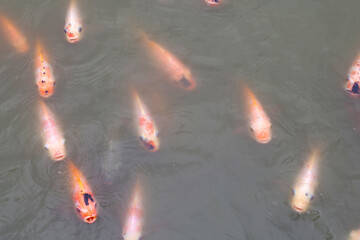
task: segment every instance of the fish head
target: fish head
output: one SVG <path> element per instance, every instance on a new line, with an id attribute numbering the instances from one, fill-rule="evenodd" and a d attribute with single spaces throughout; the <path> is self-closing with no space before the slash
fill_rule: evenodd
<path id="1" fill-rule="evenodd" d="M 144 147 L 148 150 L 152 152 L 154 152 L 158 150 L 159 148 L 159 144 L 158 133 L 156 130 L 156 134 L 155 132 L 154 136 L 148 137 L 143 136 L 145 135 L 141 135 L 139 138 Z"/>
<path id="2" fill-rule="evenodd" d="M 295 212 L 302 213 L 306 211 L 311 201 L 313 200 L 314 196 L 314 191 L 310 186 L 306 184 L 305 186 L 305 184 L 299 187 L 295 187 L 292 191 L 292 193 L 293 197 L 291 202 L 291 206 Z"/>
<path id="3" fill-rule="evenodd" d="M 196 83 L 192 76 L 190 72 L 186 72 L 185 74 L 181 75 L 178 81 L 178 85 L 182 88 L 188 90 L 194 90 L 196 86 Z"/>
<path id="4" fill-rule="evenodd" d="M 123 236 L 124 240 L 139 240 L 141 236 L 141 233 L 137 231 L 133 232 L 132 231 L 130 232 L 124 233 Z"/>
<path id="5" fill-rule="evenodd" d="M 218 6 L 220 4 L 220 0 L 205 0 L 206 4 L 210 6 Z"/>
<path id="6" fill-rule="evenodd" d="M 345 85 L 346 91 L 350 96 L 354 96 L 355 97 L 360 95 L 360 82 L 358 81 L 354 81 L 352 77 L 350 76 L 348 76 L 346 82 L 346 87 Z"/>
<path id="7" fill-rule="evenodd" d="M 265 121 L 265 120 L 263 121 L 257 121 L 257 123 L 253 124 L 250 125 L 250 130 L 251 134 L 255 139 L 258 142 L 264 144 L 268 143 L 271 139 L 272 138 L 271 133 L 271 125 L 270 121 Z"/>
<path id="8" fill-rule="evenodd" d="M 80 217 L 85 223 L 89 223 L 90 224 L 95 222 L 97 218 L 97 212 L 96 207 L 97 209 L 97 203 L 91 192 L 86 192 L 82 191 L 81 193 L 76 195 L 75 200 L 75 206 L 76 210 L 80 216 Z"/>
<path id="9" fill-rule="evenodd" d="M 360 230 L 352 230 L 349 236 L 349 239 L 347 240 L 356 240 L 360 239 Z"/>
<path id="10" fill-rule="evenodd" d="M 76 43 L 80 41 L 82 37 L 83 28 L 81 23 L 76 21 L 72 22 L 74 23 L 67 23 L 64 27 L 64 31 L 66 38 L 69 43 Z"/>
<path id="11" fill-rule="evenodd" d="M 62 160 L 67 156 L 64 142 L 62 139 L 62 142 L 61 142 L 47 146 L 48 149 L 51 157 L 53 160 L 58 161 Z"/>

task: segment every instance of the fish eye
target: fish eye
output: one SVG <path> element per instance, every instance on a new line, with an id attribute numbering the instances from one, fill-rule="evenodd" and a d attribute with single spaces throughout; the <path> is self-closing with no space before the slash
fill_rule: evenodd
<path id="1" fill-rule="evenodd" d="M 295 191 L 296 190 L 292 189 L 292 195 L 295 195 Z"/>
<path id="2" fill-rule="evenodd" d="M 67 29 L 64 29 L 64 33 L 67 33 Z"/>
<path id="3" fill-rule="evenodd" d="M 314 199 L 314 195 L 313 194 L 310 198 L 310 201 Z"/>
<path id="4" fill-rule="evenodd" d="M 141 136 L 138 138 L 142 141 L 144 141 L 144 140 L 143 136 Z"/>
<path id="5" fill-rule="evenodd" d="M 45 90 L 45 93 L 48 93 L 48 90 Z"/>
<path id="6" fill-rule="evenodd" d="M 76 209 L 80 214 L 81 210 L 80 212 L 79 208 L 76 208 Z"/>
<path id="7" fill-rule="evenodd" d="M 158 131 L 155 133 L 157 138 L 158 136 L 159 138 L 159 132 Z"/>
<path id="8" fill-rule="evenodd" d="M 305 193 L 305 196 L 308 196 L 308 193 Z"/>
<path id="9" fill-rule="evenodd" d="M 79 27 L 79 32 L 83 31 L 82 30 L 82 27 Z"/>
<path id="10" fill-rule="evenodd" d="M 43 81 L 42 79 L 42 83 L 45 83 L 44 79 Z"/>

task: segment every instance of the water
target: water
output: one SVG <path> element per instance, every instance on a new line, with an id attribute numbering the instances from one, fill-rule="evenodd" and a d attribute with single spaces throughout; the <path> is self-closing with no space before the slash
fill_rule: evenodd
<path id="1" fill-rule="evenodd" d="M 201 1 L 169 0 L 78 1 L 84 18 L 84 37 L 78 45 L 68 45 L 62 33 L 68 2 L 51 0 L 11 1 L 0 0 L 0 10 L 15 22 L 30 42 L 30 50 L 25 54 L 17 54 L 1 34 L 0 57 L 0 211 L 0 239 L 120 239 L 133 184 L 138 176 L 143 180 L 145 219 L 143 239 L 197 240 L 264 239 L 346 239 L 350 231 L 360 227 L 359 183 L 360 103 L 344 93 L 343 84 L 347 71 L 360 49 L 360 37 L 358 12 L 360 1 L 314 0 L 287 1 L 283 0 L 227 0 L 220 8 L 210 8 Z M 49 56 L 57 81 L 56 93 L 45 102 L 55 113 L 64 131 L 69 156 L 87 177 L 99 204 L 99 218 L 93 225 L 84 224 L 76 215 L 71 201 L 69 178 L 66 163 L 52 161 L 43 147 L 38 128 L 37 103 L 39 98 L 34 84 L 33 51 L 37 38 L 42 41 Z M 182 91 L 171 85 L 146 54 L 134 26 L 140 27 L 157 42 L 172 52 L 191 69 L 198 86 L 193 92 Z M 291 210 L 288 201 L 294 179 L 311 151 L 319 142 L 325 146 L 319 177 L 319 186 L 309 212 L 300 216 Z M 260 145 L 248 136 L 240 92 L 236 87 L 240 81 L 246 82 L 259 98 L 272 121 L 273 139 L 268 145 Z M 132 99 L 128 89 L 134 85 L 151 112 L 159 128 L 161 145 L 160 151 L 151 154 L 142 148 L 136 138 L 132 123 Z"/>

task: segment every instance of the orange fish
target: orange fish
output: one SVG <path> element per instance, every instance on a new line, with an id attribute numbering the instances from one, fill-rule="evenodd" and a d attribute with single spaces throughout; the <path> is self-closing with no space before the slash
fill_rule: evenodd
<path id="1" fill-rule="evenodd" d="M 210 6 L 218 6 L 220 4 L 220 0 L 205 0 L 205 3 Z"/>
<path id="2" fill-rule="evenodd" d="M 254 137 L 256 141 L 263 144 L 268 143 L 271 139 L 271 124 L 270 120 L 262 107 L 260 103 L 250 89 L 246 86 L 244 86 L 246 98 L 246 103 L 249 121 L 249 125 L 251 133 L 250 134 Z"/>
<path id="3" fill-rule="evenodd" d="M 83 29 L 82 20 L 78 12 L 78 10 L 74 0 L 71 0 L 68 10 L 67 15 L 65 22 L 64 30 L 66 38 L 69 43 L 76 43 L 80 41 L 82 37 L 82 33 Z"/>
<path id="4" fill-rule="evenodd" d="M 45 98 L 49 97 L 54 93 L 55 85 L 55 80 L 52 69 L 51 65 L 48 63 L 47 58 L 43 49 L 39 43 L 38 44 L 35 62 L 35 71 L 36 85 L 39 91 L 40 96 Z"/>
<path id="5" fill-rule="evenodd" d="M 291 206 L 293 210 L 299 213 L 305 212 L 309 206 L 310 202 L 314 199 L 315 189 L 317 185 L 318 166 L 319 158 L 319 150 L 314 150 L 309 159 L 306 163 L 304 168 L 302 170 L 296 180 L 295 185 L 292 191 L 292 195 Z"/>
<path id="6" fill-rule="evenodd" d="M 353 230 L 353 232 L 352 230 L 348 239 L 349 240 L 360 240 L 360 230 Z"/>
<path id="7" fill-rule="evenodd" d="M 73 197 L 74 205 L 81 219 L 86 223 L 90 224 L 96 221 L 97 217 L 97 213 L 96 209 L 97 207 L 97 203 L 94 197 L 91 189 L 86 179 L 80 171 L 70 160 L 69 162 L 69 167 L 71 175 L 73 192 Z"/>
<path id="8" fill-rule="evenodd" d="M 46 149 L 48 149 L 50 155 L 53 160 L 58 161 L 62 160 L 66 157 L 65 142 L 62 132 L 61 131 L 52 112 L 47 107 L 43 101 L 40 101 L 40 112 L 39 110 L 42 129 L 42 133 L 44 144 Z"/>
<path id="9" fill-rule="evenodd" d="M 124 240 L 138 240 L 140 239 L 142 235 L 143 219 L 143 211 L 142 202 L 139 184 L 137 184 L 137 185 L 134 192 L 127 215 L 126 221 L 123 230 L 123 236 Z"/>
<path id="10" fill-rule="evenodd" d="M 140 30 L 140 32 L 144 39 L 149 51 L 151 55 L 156 61 L 158 65 L 162 70 L 166 72 L 172 82 L 177 86 L 187 90 L 192 90 L 196 88 L 196 84 L 189 69 L 184 66 L 174 55 L 167 50 L 162 47 L 158 44 L 151 40 L 149 38 L 145 33 Z"/>
<path id="11" fill-rule="evenodd" d="M 15 26 L 9 19 L 4 16 L 0 16 L 0 19 L 4 33 L 6 37 L 8 40 L 16 50 L 17 52 L 22 53 L 27 52 L 29 48 L 28 44 L 26 39 Z"/>
<path id="12" fill-rule="evenodd" d="M 144 147 L 148 150 L 152 152 L 157 151 L 159 148 L 159 138 L 158 140 L 159 133 L 157 128 L 152 118 L 147 110 L 145 106 L 140 99 L 140 98 L 135 90 L 134 89 L 133 93 L 135 105 L 135 117 L 138 130 L 139 138 Z"/>

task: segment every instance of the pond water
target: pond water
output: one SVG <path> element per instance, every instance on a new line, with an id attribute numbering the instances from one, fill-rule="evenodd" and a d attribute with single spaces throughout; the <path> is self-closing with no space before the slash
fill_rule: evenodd
<path id="1" fill-rule="evenodd" d="M 360 227 L 360 147 L 360 99 L 348 97 L 343 88 L 348 70 L 360 50 L 359 16 L 360 1 L 316 0 L 225 0 L 217 7 L 210 7 L 201 0 L 102 0 L 79 0 L 78 4 L 83 20 L 83 38 L 78 44 L 71 44 L 66 41 L 63 29 L 69 2 L 52 0 L 0 0 L 0 13 L 7 16 L 25 36 L 29 44 L 27 53 L 17 53 L 0 31 L 0 239 L 89 239 L 103 240 L 120 239 L 135 181 L 139 178 L 143 189 L 144 215 L 143 240 L 216 240 L 347 239 L 350 231 Z M 54 112 L 66 138 L 67 160 L 54 162 L 43 145 L 37 108 L 40 98 L 35 85 L 34 67 L 36 43 L 39 39 L 43 44 L 56 79 L 56 89 L 53 96 L 45 100 L 47 106 Z M 156 66 L 156 61 L 146 52 L 137 28 L 141 28 L 157 43 L 168 50 L 190 69 L 197 86 L 193 91 L 183 90 L 169 83 L 168 76 Z M 311 152 L 320 143 L 323 147 L 315 197 L 306 213 L 297 215 L 290 206 L 289 200 L 295 179 Z M 72 200 L 68 164 L 70 158 L 86 177 L 98 202 L 98 220 L 92 224 L 86 224 L 76 215 Z M 272 122 L 272 140 L 267 144 L 260 144 L 250 138 L 239 83 L 246 83 L 256 95 Z M 136 89 L 159 129 L 160 149 L 150 153 L 140 145 L 134 125 L 132 87 Z"/>

